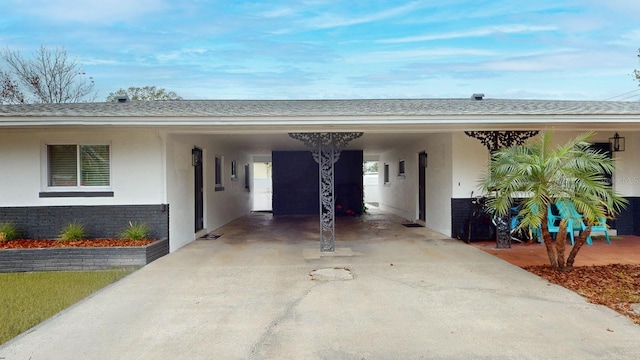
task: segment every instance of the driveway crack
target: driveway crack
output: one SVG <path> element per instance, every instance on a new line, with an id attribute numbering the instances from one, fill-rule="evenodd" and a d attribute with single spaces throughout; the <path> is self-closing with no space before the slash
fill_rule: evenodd
<path id="1" fill-rule="evenodd" d="M 314 288 L 324 283 L 315 283 L 310 287 L 300 296 L 295 300 L 289 303 L 285 308 L 281 315 L 272 320 L 258 340 L 251 346 L 250 353 L 247 359 L 256 359 L 261 348 L 266 344 L 268 339 L 272 336 L 274 331 L 282 321 L 290 317 L 293 310 L 297 307 L 299 303 L 307 297 Z"/>

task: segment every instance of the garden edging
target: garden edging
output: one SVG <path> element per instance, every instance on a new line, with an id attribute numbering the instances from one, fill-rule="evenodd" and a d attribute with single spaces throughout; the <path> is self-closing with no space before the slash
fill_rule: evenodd
<path id="1" fill-rule="evenodd" d="M 39 271 L 78 270 L 94 270 L 107 269 L 115 267 L 133 267 L 144 266 L 169 253 L 169 240 L 165 238 L 144 246 L 118 247 L 80 247 L 25 249 L 6 249 L 0 250 L 0 273 Z"/>

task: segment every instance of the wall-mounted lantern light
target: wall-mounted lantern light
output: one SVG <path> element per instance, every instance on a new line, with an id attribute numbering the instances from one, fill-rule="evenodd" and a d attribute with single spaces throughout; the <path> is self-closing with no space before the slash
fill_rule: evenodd
<path id="1" fill-rule="evenodd" d="M 613 137 L 609 138 L 610 147 L 612 152 L 616 152 L 625 151 L 625 139 L 624 137 L 620 137 L 620 135 L 616 132 Z"/>
<path id="2" fill-rule="evenodd" d="M 192 151 L 192 166 L 200 166 L 202 163 L 202 150 L 197 148 L 193 148 Z"/>

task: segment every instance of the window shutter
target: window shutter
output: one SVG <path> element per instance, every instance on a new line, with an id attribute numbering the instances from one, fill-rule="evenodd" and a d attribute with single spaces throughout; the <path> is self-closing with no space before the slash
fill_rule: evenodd
<path id="1" fill-rule="evenodd" d="M 48 145 L 48 159 L 49 167 L 48 186 L 77 186 L 77 147 L 74 145 Z"/>

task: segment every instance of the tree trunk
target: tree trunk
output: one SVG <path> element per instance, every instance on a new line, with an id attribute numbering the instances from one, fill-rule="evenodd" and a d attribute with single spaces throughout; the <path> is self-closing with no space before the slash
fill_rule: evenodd
<path id="1" fill-rule="evenodd" d="M 565 248 L 567 233 L 567 223 L 563 220 L 562 220 L 559 227 L 559 231 L 556 236 L 556 253 L 558 268 L 558 270 L 563 270 L 565 266 L 565 258 L 564 256 L 565 252 Z"/>
<path id="2" fill-rule="evenodd" d="M 546 211 L 545 210 L 541 223 L 541 229 L 543 240 L 547 250 L 547 252 L 551 266 L 554 270 L 558 270 L 558 265 L 554 249 L 552 242 L 552 237 L 549 231 L 548 227 Z"/>
<path id="3" fill-rule="evenodd" d="M 573 266 L 575 259 L 576 256 L 581 247 L 585 244 L 587 237 L 590 236 L 591 230 L 591 225 L 589 225 L 586 229 L 585 231 L 584 231 L 576 238 L 575 243 L 567 259 L 566 266 L 567 267 L 569 268 Z"/>

